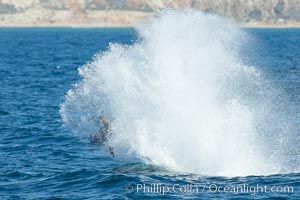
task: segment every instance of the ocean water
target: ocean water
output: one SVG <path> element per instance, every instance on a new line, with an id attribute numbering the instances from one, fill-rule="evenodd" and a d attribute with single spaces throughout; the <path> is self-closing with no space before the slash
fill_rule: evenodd
<path id="1" fill-rule="evenodd" d="M 200 13 L 188 13 L 180 14 L 171 12 L 164 14 L 134 29 L 33 28 L 0 28 L 0 35 L 0 194 L 0 199 L 284 199 L 300 199 L 300 156 L 299 152 L 300 110 L 300 29 L 241 29 L 215 16 L 207 16 Z M 109 144 L 115 148 L 116 158 L 112 160 L 105 146 L 91 144 L 86 137 L 97 132 L 101 125 L 96 118 L 102 113 L 112 120 L 113 137 Z"/>

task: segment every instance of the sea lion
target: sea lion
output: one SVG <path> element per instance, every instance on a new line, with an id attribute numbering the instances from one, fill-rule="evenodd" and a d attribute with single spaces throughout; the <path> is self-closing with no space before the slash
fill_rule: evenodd
<path id="1" fill-rule="evenodd" d="M 115 156 L 113 148 L 108 144 L 108 142 L 110 139 L 112 135 L 111 126 L 111 121 L 104 116 L 102 115 L 100 115 L 99 118 L 100 122 L 102 123 L 103 127 L 99 129 L 98 133 L 94 134 L 95 135 L 90 135 L 89 140 L 93 143 L 97 143 L 102 145 L 106 145 L 108 148 L 110 154 L 113 159 Z"/>

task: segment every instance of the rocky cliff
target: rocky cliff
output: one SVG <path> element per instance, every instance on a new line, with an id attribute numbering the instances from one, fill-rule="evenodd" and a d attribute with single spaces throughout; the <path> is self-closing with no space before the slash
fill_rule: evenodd
<path id="1" fill-rule="evenodd" d="M 144 18 L 152 15 L 162 9 L 167 8 L 182 9 L 189 8 L 193 8 L 201 10 L 205 12 L 216 13 L 231 18 L 245 26 L 265 26 L 300 27 L 300 0 L 0 0 L 0 26 L 129 26 L 144 19 Z"/>

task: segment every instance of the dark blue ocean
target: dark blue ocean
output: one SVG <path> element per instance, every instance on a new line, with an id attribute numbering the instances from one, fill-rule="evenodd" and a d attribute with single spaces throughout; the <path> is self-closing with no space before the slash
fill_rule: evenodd
<path id="1" fill-rule="evenodd" d="M 300 199 L 300 174 L 295 172 L 263 176 L 229 177 L 215 177 L 193 174 L 179 174 L 157 166 L 147 164 L 138 160 L 126 162 L 118 159 L 112 160 L 106 151 L 101 150 L 98 146 L 76 136 L 64 126 L 59 112 L 60 106 L 63 102 L 67 91 L 72 88 L 72 85 L 80 80 L 77 69 L 92 59 L 95 53 L 107 50 L 110 43 L 132 44 L 138 39 L 134 29 L 82 29 L 60 28 L 0 28 L 0 35 L 0 199 L 176 199 L 296 199 Z M 245 49 L 245 61 L 252 64 L 271 76 L 270 80 L 284 91 L 294 105 L 298 106 L 300 101 L 300 29 L 246 29 L 253 37 L 256 42 Z M 226 191 L 225 186 L 243 186 L 248 189 L 242 192 Z M 295 124 L 295 146 L 299 149 L 299 134 L 300 122 Z M 299 164 L 299 155 L 294 155 L 295 164 Z M 267 187 L 266 191 L 254 188 L 261 187 Z M 286 190 L 285 186 L 289 186 L 289 191 Z M 272 187 L 277 191 L 270 191 Z"/>

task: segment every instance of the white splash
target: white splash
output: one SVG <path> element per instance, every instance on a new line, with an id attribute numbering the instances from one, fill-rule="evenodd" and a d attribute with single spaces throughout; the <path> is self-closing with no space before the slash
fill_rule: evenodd
<path id="1" fill-rule="evenodd" d="M 134 44 L 129 46 L 125 45 L 111 44 L 108 51 L 95 56 L 94 61 L 84 66 L 78 70 L 82 80 L 69 91 L 64 102 L 61 107 L 61 113 L 63 120 L 74 132 L 84 135 L 96 132 L 99 127 L 94 117 L 100 114 L 104 114 L 112 119 L 113 139 L 111 143 L 116 148 L 117 156 L 129 158 L 134 157 L 149 160 L 157 165 L 163 166 L 176 171 L 209 175 L 238 176 L 280 173 L 282 168 L 280 160 L 269 155 L 274 150 L 266 144 L 269 138 L 261 135 L 260 129 L 267 129 L 262 121 L 268 116 L 271 109 L 267 109 L 270 101 L 269 95 L 261 95 L 270 88 L 264 88 L 264 82 L 261 73 L 253 67 L 247 66 L 242 63 L 239 54 L 239 49 L 247 37 L 239 28 L 218 16 L 192 11 L 177 12 L 173 11 L 165 11 L 136 28 L 140 39 Z M 282 150 L 277 150 L 278 155 Z"/>

